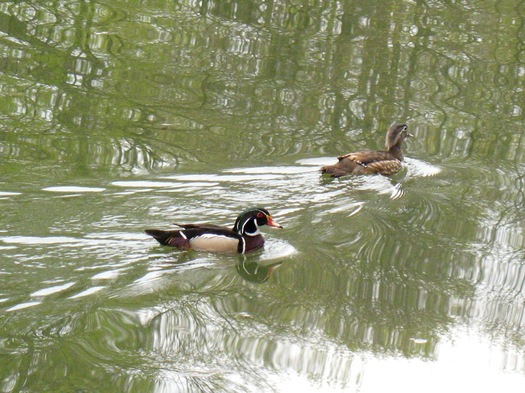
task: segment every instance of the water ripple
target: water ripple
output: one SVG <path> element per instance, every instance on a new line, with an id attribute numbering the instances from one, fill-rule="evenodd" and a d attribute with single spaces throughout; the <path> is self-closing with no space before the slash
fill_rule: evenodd
<path id="1" fill-rule="evenodd" d="M 71 186 L 50 186 L 52 187 L 48 187 L 41 189 L 44 191 L 54 192 L 61 193 L 75 193 L 96 192 L 100 192 L 105 191 L 105 188 L 95 187 L 91 187 Z"/>
<path id="2" fill-rule="evenodd" d="M 409 219 L 415 226 L 429 222 L 440 214 L 442 207 L 410 182 L 411 178 L 421 176 L 429 179 L 440 171 L 421 161 L 408 159 L 406 172 L 394 177 L 368 176 L 327 179 L 320 176 L 319 167 L 334 158 L 316 157 L 297 161 L 290 165 L 240 167 L 227 168 L 217 173 L 171 174 L 155 178 L 112 181 L 111 187 L 73 186 L 53 186 L 42 189 L 50 192 L 72 193 L 97 192 L 105 202 L 116 198 L 123 202 L 91 224 L 89 230 L 80 226 L 84 236 L 63 236 L 59 224 L 54 224 L 53 234 L 46 236 L 13 235 L 0 237 L 6 251 L 33 268 L 47 268 L 48 280 L 40 281 L 35 277 L 30 287 L 34 288 L 61 278 L 63 266 L 71 266 L 75 274 L 63 284 L 8 299 L 4 304 L 12 311 L 30 302 L 32 297 L 48 297 L 54 293 L 78 300 L 102 292 L 107 296 L 115 296 L 114 287 L 136 288 L 138 293 L 147 293 L 167 287 L 174 278 L 178 281 L 187 274 L 191 274 L 190 282 L 198 282 L 210 289 L 229 286 L 225 282 L 212 279 L 214 269 L 229 269 L 233 272 L 246 273 L 253 269 L 253 276 L 247 275 L 243 279 L 265 281 L 281 262 L 294 257 L 305 246 L 303 239 L 314 237 L 324 244 L 318 246 L 325 259 L 331 259 L 329 247 L 340 249 L 364 244 L 362 254 L 368 260 L 375 260 L 383 251 L 379 240 L 384 232 L 393 230 L 388 219 L 382 219 L 381 214 L 391 212 L 391 203 L 406 202 L 413 196 L 422 196 L 422 208 Z M 264 205 L 286 229 L 277 232 L 265 229 L 266 246 L 243 265 L 237 257 L 227 259 L 206 254 L 191 255 L 177 250 L 161 248 L 148 237 L 140 232 L 140 228 L 152 225 L 169 225 L 173 221 L 204 222 L 232 225 L 238 213 L 251 205 Z M 129 207 L 143 201 L 151 223 L 129 219 Z M 74 257 L 80 250 L 93 256 L 98 262 L 92 265 L 85 265 Z M 368 226 L 367 236 L 358 221 L 370 216 L 371 211 L 376 220 Z M 46 260 L 54 256 L 65 262 L 62 266 L 56 265 L 49 269 Z M 286 241 L 290 233 L 303 233 L 293 241 Z M 349 220 L 344 228 L 339 227 L 342 216 Z M 131 206 L 127 198 L 128 194 L 136 198 Z M 47 249 L 47 255 L 37 255 L 40 249 Z M 225 280 L 239 279 L 236 274 Z"/>
<path id="3" fill-rule="evenodd" d="M 76 299 L 92 295 L 96 293 L 105 288 L 107 287 L 103 286 L 94 286 L 89 288 L 88 288 L 76 294 L 69 297 L 69 299 Z"/>
<path id="4" fill-rule="evenodd" d="M 407 168 L 407 177 L 422 177 L 435 176 L 441 172 L 441 168 L 417 159 L 406 157 L 403 165 Z"/>
<path id="5" fill-rule="evenodd" d="M 50 287 L 44 288 L 36 291 L 30 294 L 31 297 L 43 297 L 51 295 L 59 292 L 64 291 L 75 285 L 75 282 L 69 282 L 71 283 L 67 283 Z"/>
<path id="6" fill-rule="evenodd" d="M 36 306 L 42 303 L 43 302 L 35 301 L 29 301 L 31 302 L 26 302 L 20 303 L 6 309 L 6 311 L 16 311 L 21 310 L 27 308 Z"/>
<path id="7" fill-rule="evenodd" d="M 6 197 L 20 195 L 22 194 L 19 192 L 14 192 L 0 191 L 0 197 Z"/>

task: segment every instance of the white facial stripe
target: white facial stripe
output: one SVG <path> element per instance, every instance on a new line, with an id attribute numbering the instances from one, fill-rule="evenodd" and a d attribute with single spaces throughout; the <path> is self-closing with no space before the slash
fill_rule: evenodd
<path id="1" fill-rule="evenodd" d="M 245 253 L 246 249 L 246 243 L 245 239 L 241 237 L 242 247 L 241 253 Z"/>
<path id="2" fill-rule="evenodd" d="M 245 231 L 245 227 L 250 220 L 249 219 L 247 220 L 243 223 L 241 230 L 241 233 L 244 233 Z"/>

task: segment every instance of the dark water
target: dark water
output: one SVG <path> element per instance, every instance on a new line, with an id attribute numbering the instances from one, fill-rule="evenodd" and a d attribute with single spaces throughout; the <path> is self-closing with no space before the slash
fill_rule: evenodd
<path id="1" fill-rule="evenodd" d="M 525 7 L 523 2 L 323 2 L 167 1 L 63 2 L 2 2 L 0 6 L 0 278 L 0 392 L 143 391 L 175 392 L 406 391 L 517 391 L 525 389 L 524 229 L 525 125 Z M 263 250 L 246 256 L 183 252 L 161 247 L 141 231 L 150 227 L 168 228 L 172 222 L 209 222 L 232 225 L 238 213 L 250 206 L 265 206 L 285 229 L 264 229 L 267 242 Z M 394 121 L 405 121 L 414 137 L 407 142 L 405 168 L 393 177 L 322 178 L 317 169 L 350 150 L 382 147 L 386 128 Z"/>

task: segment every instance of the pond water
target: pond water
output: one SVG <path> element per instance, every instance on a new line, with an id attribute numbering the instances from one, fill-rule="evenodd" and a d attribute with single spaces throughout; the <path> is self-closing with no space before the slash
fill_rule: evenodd
<path id="1" fill-rule="evenodd" d="M 366 1 L 98 1 L 7 1 L 0 3 L 0 224 L 0 392 L 124 391 L 129 392 L 384 392 L 525 390 L 525 259 L 524 250 L 525 112 L 525 7 L 522 2 Z M 231 226 L 240 212 L 250 206 L 265 206 L 284 229 L 262 228 L 267 242 L 262 250 L 243 256 L 178 250 L 160 246 L 142 231 L 147 228 L 170 228 L 173 222 L 207 222 Z M 390 177 L 366 176 L 331 179 L 320 175 L 318 168 L 353 150 L 382 148 L 386 128 L 394 121 L 405 122 L 414 137 L 406 141 L 404 169 Z"/>

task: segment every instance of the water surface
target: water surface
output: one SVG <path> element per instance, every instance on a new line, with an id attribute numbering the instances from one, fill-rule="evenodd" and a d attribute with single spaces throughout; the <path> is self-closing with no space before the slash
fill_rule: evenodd
<path id="1" fill-rule="evenodd" d="M 3 92 L 0 107 L 0 385 L 2 391 L 250 392 L 339 391 L 383 392 L 388 389 L 410 391 L 525 389 L 523 285 L 525 278 L 523 247 L 524 109 L 523 4 L 514 1 L 449 3 L 336 1 L 312 5 L 305 2 L 103 2 L 42 3 L 27 1 L 0 4 L 0 88 Z M 243 256 L 178 251 L 160 246 L 142 232 L 146 227 L 170 228 L 173 222 L 207 222 L 231 226 L 239 212 L 250 206 L 265 206 L 285 229 L 264 228 L 265 249 Z M 353 150 L 383 147 L 385 129 L 394 121 L 405 121 L 414 137 L 407 141 L 405 166 L 397 175 L 331 179 L 320 176 L 318 168 Z"/>

